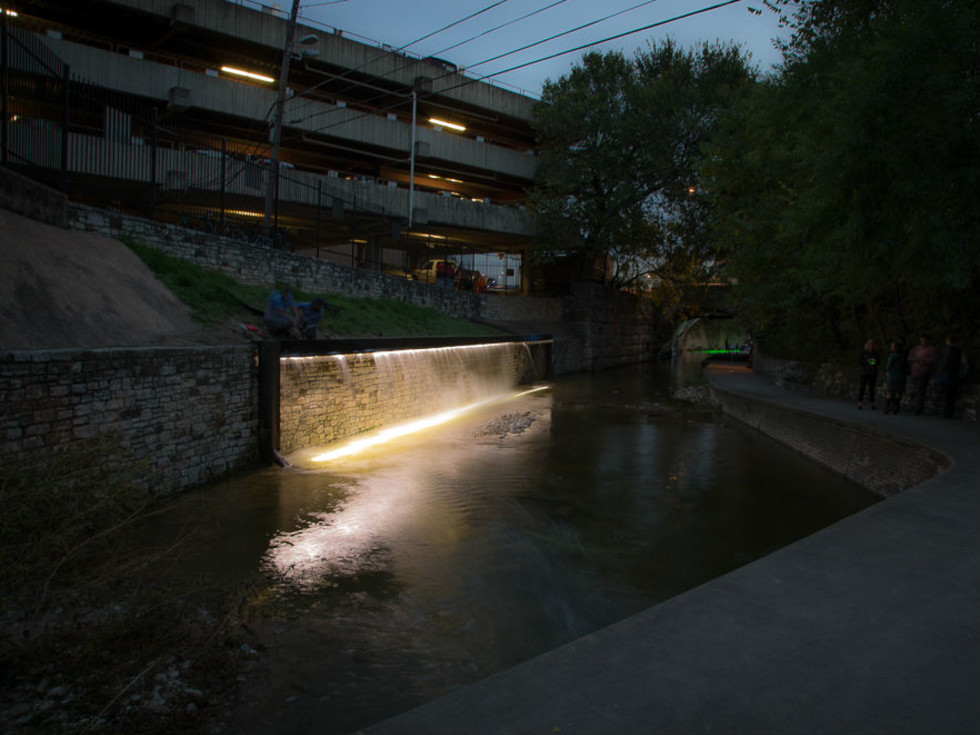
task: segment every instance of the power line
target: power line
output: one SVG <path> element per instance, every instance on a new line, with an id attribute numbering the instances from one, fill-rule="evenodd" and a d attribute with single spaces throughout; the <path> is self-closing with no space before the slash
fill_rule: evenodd
<path id="1" fill-rule="evenodd" d="M 431 92 L 419 97 L 419 101 L 472 84 L 481 82 L 488 78 L 513 71 L 622 38 L 669 24 L 737 3 L 744 0 L 726 0 L 716 4 L 617 34 L 545 56 L 532 61 L 526 62 L 472 79 L 468 79 L 455 85 L 442 89 L 437 92 Z M 336 126 L 352 123 L 364 118 L 372 116 L 372 113 L 363 113 L 357 117 L 333 123 L 309 132 L 322 132 Z M 407 102 L 402 101 L 380 109 L 381 113 L 403 106 Z M 500 59 L 516 51 L 499 55 L 490 60 Z M 442 79 L 452 75 L 444 74 L 436 79 Z M 656 0 L 647 0 L 647 4 Z"/>
<path id="2" fill-rule="evenodd" d="M 509 1 L 510 0 L 499 0 L 490 5 L 465 17 L 451 23 L 437 30 L 422 36 L 406 45 L 399 48 L 399 50 L 403 50 L 412 46 L 424 40 L 440 33 L 473 18 Z"/>
<path id="3" fill-rule="evenodd" d="M 494 3 L 436 30 L 426 34 L 417 39 L 394 50 L 397 52 L 402 52 L 421 41 L 443 32 L 509 1 L 510 0 L 498 0 Z M 385 52 L 374 58 L 355 68 L 345 72 L 333 79 L 340 79 L 349 78 L 349 75 L 365 68 L 387 57 L 389 52 Z M 316 89 L 332 80 L 324 80 L 324 81 L 306 90 L 307 93 Z M 342 90 L 340 94 L 353 88 L 357 83 Z"/>
<path id="4" fill-rule="evenodd" d="M 659 0 L 644 0 L 644 1 L 632 6 L 595 20 L 535 42 L 526 45 L 512 51 L 506 52 L 474 64 L 470 64 L 467 68 L 473 68 L 514 54 L 543 44 L 570 34 L 598 24 L 648 5 L 658 1 Z"/>
<path id="5" fill-rule="evenodd" d="M 550 9 L 568 0 L 557 0 L 548 5 L 496 26 L 436 52 L 436 56 L 444 53 L 501 29 Z"/>
<path id="6" fill-rule="evenodd" d="M 520 52 L 528 49 L 598 24 L 619 16 L 620 15 L 633 11 L 658 1 L 659 0 L 643 0 L 643 1 L 627 8 L 554 35 L 544 39 L 495 56 L 468 66 L 468 68 L 473 68 Z M 515 20 L 520 20 L 555 6 L 565 0 L 560 0 L 545 7 L 521 17 Z M 317 116 L 331 114 L 337 110 L 329 110 L 314 114 L 302 120 L 308 120 Z M 385 93 L 368 99 L 364 103 L 369 103 L 387 96 Z M 483 33 L 466 40 L 457 45 L 457 46 L 475 39 L 482 35 L 487 35 Z M 496 72 L 495 74 L 481 77 L 477 80 L 479 81 L 503 72 Z M 450 74 L 444 74 L 436 79 L 444 78 Z M 345 90 L 341 90 L 340 95 L 344 91 L 348 91 L 353 87 L 349 87 Z M 409 65 L 405 65 L 394 71 L 405 68 Z"/>
<path id="7" fill-rule="evenodd" d="M 500 74 L 507 73 L 539 63 L 605 43 L 681 20 L 725 7 L 743 1 L 741 0 L 726 0 L 712 6 L 689 12 L 672 18 L 608 37 L 599 41 L 593 42 L 553 54 L 481 77 L 475 81 L 480 81 Z M 453 89 L 457 87 L 449 87 Z"/>

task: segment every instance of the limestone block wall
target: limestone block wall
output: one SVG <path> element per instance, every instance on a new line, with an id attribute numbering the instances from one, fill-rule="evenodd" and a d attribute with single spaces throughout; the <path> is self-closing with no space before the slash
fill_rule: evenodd
<path id="1" fill-rule="evenodd" d="M 596 284 L 575 284 L 572 296 L 566 298 L 564 319 L 582 341 L 581 370 L 602 370 L 655 359 L 660 347 L 669 336 L 665 323 L 652 302 L 635 295 L 612 290 Z"/>
<path id="2" fill-rule="evenodd" d="M 883 496 L 892 496 L 929 478 L 948 468 L 952 462 L 947 456 L 926 447 L 865 426 L 857 426 L 830 417 L 818 416 L 755 398 L 748 397 L 712 386 L 712 395 L 726 413 L 862 486 Z"/>
<path id="3" fill-rule="evenodd" d="M 106 464 L 121 467 L 138 463 L 148 488 L 156 492 L 178 490 L 216 479 L 257 459 L 257 368 L 252 346 L 212 348 L 173 348 L 11 352 L 0 354 L 0 462 L 37 455 L 105 434 L 118 438 L 114 450 L 104 458 Z"/>
<path id="4" fill-rule="evenodd" d="M 860 383 L 860 374 L 858 366 L 845 366 L 833 363 L 810 364 L 791 360 L 769 357 L 757 352 L 754 362 L 755 370 L 765 375 L 782 387 L 798 390 L 811 391 L 826 395 L 855 400 Z M 956 417 L 964 420 L 977 421 L 980 414 L 980 384 L 968 383 L 962 387 L 961 396 L 957 404 Z M 928 384 L 925 413 L 939 414 L 945 401 L 942 387 L 933 380 Z M 880 370 L 877 391 L 877 401 L 884 406 L 884 372 Z M 901 410 L 911 410 L 910 386 L 907 382 Z"/>
<path id="5" fill-rule="evenodd" d="M 280 363 L 280 442 L 283 453 L 332 442 L 374 429 L 468 404 L 547 377 L 548 344 L 503 343 L 478 347 L 437 348 L 386 353 L 283 358 Z"/>
<path id="6" fill-rule="evenodd" d="M 177 258 L 226 274 L 243 283 L 261 285 L 280 282 L 311 293 L 329 293 L 352 297 L 386 298 L 428 307 L 457 318 L 472 319 L 480 316 L 480 297 L 476 294 L 432 287 L 428 285 L 367 270 L 339 265 L 326 261 L 240 242 L 236 240 L 177 226 L 117 213 L 113 213 L 73 203 L 69 206 L 68 223 L 70 228 L 84 231 L 97 232 L 115 238 L 126 235 Z"/>

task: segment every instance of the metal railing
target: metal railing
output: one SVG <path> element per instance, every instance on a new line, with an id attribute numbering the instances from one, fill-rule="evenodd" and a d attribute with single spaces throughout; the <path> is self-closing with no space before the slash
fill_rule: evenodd
<path id="1" fill-rule="evenodd" d="M 266 193 L 273 184 L 263 128 L 235 140 L 203 132 L 198 121 L 182 112 L 180 105 L 159 103 L 101 87 L 77 75 L 43 43 L 43 38 L 11 22 L 3 13 L 0 54 L 0 101 L 3 107 L 0 146 L 4 166 L 62 192 L 75 201 L 178 225 L 256 245 L 285 249 L 342 264 L 382 270 L 387 262 L 409 270 L 413 247 L 433 258 L 433 244 L 400 238 L 408 207 L 407 190 L 374 180 L 354 180 L 340 172 L 312 173 L 281 166 L 270 228 L 265 220 Z M 461 248 L 443 240 L 436 245 L 440 258 L 461 254 Z"/>

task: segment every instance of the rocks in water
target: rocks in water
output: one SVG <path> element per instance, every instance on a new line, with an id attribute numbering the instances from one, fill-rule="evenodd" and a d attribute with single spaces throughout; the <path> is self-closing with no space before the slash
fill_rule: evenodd
<path id="1" fill-rule="evenodd" d="M 672 398 L 699 406 L 704 407 L 710 407 L 714 403 L 711 396 L 709 386 L 705 385 L 697 385 L 693 386 L 686 386 L 674 389 L 671 394 Z"/>
<path id="2" fill-rule="evenodd" d="M 531 412 L 517 413 L 507 414 L 497 417 L 482 428 L 477 434 L 487 436 L 497 435 L 501 436 L 512 435 L 520 435 L 529 429 L 536 419 Z"/>

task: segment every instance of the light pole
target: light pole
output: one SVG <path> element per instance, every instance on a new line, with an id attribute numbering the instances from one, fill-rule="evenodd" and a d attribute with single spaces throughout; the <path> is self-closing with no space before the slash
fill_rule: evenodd
<path id="1" fill-rule="evenodd" d="M 270 134 L 271 141 L 270 162 L 270 180 L 266 189 L 266 196 L 264 218 L 265 231 L 267 236 L 271 235 L 272 225 L 273 203 L 278 203 L 279 181 L 279 148 L 281 143 L 283 114 L 292 52 L 292 46 L 298 12 L 301 0 L 293 0 L 291 9 L 287 24 L 277 99 L 273 112 L 272 124 Z"/>
<path id="2" fill-rule="evenodd" d="M 417 92 L 413 89 L 411 94 L 412 100 L 412 116 L 411 137 L 410 160 L 410 193 L 409 198 L 408 229 L 410 233 L 413 226 L 414 211 L 415 181 L 415 159 L 416 137 L 417 97 Z"/>

